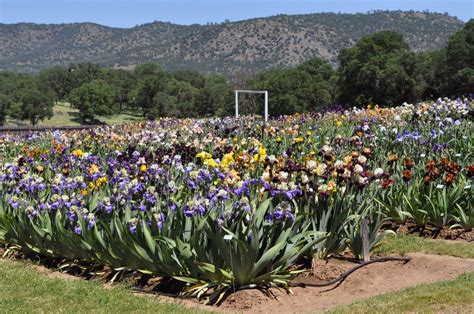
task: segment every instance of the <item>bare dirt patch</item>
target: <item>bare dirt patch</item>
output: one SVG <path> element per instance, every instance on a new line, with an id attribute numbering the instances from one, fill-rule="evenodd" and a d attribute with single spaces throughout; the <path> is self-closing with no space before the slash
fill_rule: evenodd
<path id="1" fill-rule="evenodd" d="M 46 274 L 48 277 L 52 278 L 56 278 L 68 280 L 79 280 L 82 278 L 73 275 L 58 271 L 55 271 L 48 268 L 42 265 L 28 265 L 28 267 L 30 267 L 34 269 L 40 273 Z"/>
<path id="2" fill-rule="evenodd" d="M 277 289 L 272 290 L 273 298 L 268 297 L 260 291 L 254 290 L 240 291 L 228 297 L 218 309 L 226 312 L 233 311 L 253 313 L 292 313 L 313 312 L 351 303 L 362 299 L 381 294 L 414 286 L 423 283 L 428 283 L 455 278 L 460 274 L 474 271 L 474 259 L 464 259 L 446 256 L 432 255 L 420 253 L 410 253 L 411 261 L 405 264 L 401 262 L 388 262 L 372 264 L 355 272 L 337 287 L 316 288 L 312 287 L 303 288 L 297 287 L 292 289 L 293 295 Z M 348 265 L 337 260 L 330 260 L 327 266 L 335 277 L 353 265 Z M 304 278 L 304 282 L 321 282 L 320 278 L 322 273 L 325 280 L 329 279 L 326 270 L 322 270 L 312 275 L 308 275 Z"/>

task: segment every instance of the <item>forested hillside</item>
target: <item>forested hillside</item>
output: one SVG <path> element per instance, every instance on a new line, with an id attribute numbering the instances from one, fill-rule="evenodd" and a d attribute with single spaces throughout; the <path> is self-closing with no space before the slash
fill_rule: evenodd
<path id="1" fill-rule="evenodd" d="M 257 72 L 263 69 L 294 66 L 318 56 L 334 65 L 341 49 L 351 47 L 363 36 L 384 30 L 391 30 L 402 34 L 411 49 L 415 51 L 422 51 L 438 49 L 445 46 L 450 35 L 462 28 L 463 22 L 446 14 L 421 12 L 385 11 L 378 11 L 366 14 L 350 14 L 322 13 L 302 15 L 281 15 L 265 18 L 258 18 L 243 21 L 204 25 L 182 25 L 160 22 L 146 24 L 127 29 L 115 28 L 89 23 L 61 24 L 0 24 L 0 69 L 19 71 L 36 71 L 56 65 L 68 65 L 72 63 L 88 62 L 97 63 L 102 65 L 128 68 L 149 61 L 154 61 L 164 66 L 166 70 L 191 69 L 206 73 L 216 73 L 238 75 L 244 75 Z"/>

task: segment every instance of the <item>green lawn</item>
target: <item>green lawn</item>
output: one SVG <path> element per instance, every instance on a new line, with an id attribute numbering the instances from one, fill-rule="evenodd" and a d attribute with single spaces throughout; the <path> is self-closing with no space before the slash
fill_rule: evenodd
<path id="1" fill-rule="evenodd" d="M 445 281 L 428 284 L 423 284 L 410 288 L 370 298 L 356 302 L 350 305 L 337 308 L 330 311 L 327 313 L 405 313 L 409 312 L 413 313 L 417 313 L 421 312 L 426 313 L 438 312 L 442 313 L 446 312 L 455 313 L 472 313 L 474 310 L 474 273 L 470 273 L 459 276 L 456 280 Z"/>
<path id="2" fill-rule="evenodd" d="M 58 312 L 77 313 L 99 312 L 116 313 L 139 312 L 176 312 L 180 313 L 187 312 L 197 312 L 178 305 L 160 303 L 158 298 L 137 296 L 132 294 L 129 287 L 122 285 L 116 285 L 108 289 L 103 288 L 103 282 L 98 281 L 74 280 L 51 278 L 25 263 L 2 260 L 0 264 L 0 312 L 5 313 Z"/>
<path id="3" fill-rule="evenodd" d="M 69 103 L 65 102 L 61 102 L 53 107 L 54 116 L 51 119 L 47 119 L 40 121 L 39 126 L 71 126 L 80 125 L 80 122 L 78 118 L 78 110 L 70 107 Z M 120 124 L 132 122 L 141 120 L 142 118 L 138 116 L 126 114 L 117 114 L 119 115 L 107 116 L 108 117 L 101 116 L 97 116 L 96 119 L 107 124 Z M 30 122 L 19 120 L 11 119 L 7 119 L 6 126 L 28 126 Z"/>
<path id="4" fill-rule="evenodd" d="M 462 275 L 454 280 L 445 281 L 428 284 L 422 284 L 415 287 L 405 289 L 397 292 L 393 292 L 359 301 L 347 306 L 340 307 L 332 310 L 328 313 L 379 313 L 422 312 L 430 313 L 433 312 L 459 312 L 472 313 L 474 310 L 474 273 Z M 431 254 L 447 255 L 465 258 L 474 258 L 474 244 L 465 242 L 448 242 L 432 240 L 409 235 L 399 235 L 385 239 L 381 246 L 377 248 L 376 253 L 386 254 L 391 253 L 403 254 L 411 252 L 420 252 Z"/>
<path id="5" fill-rule="evenodd" d="M 420 252 L 430 254 L 447 255 L 465 258 L 474 258 L 474 243 L 470 243 L 462 241 L 457 242 L 453 241 L 449 243 L 446 241 L 432 240 L 410 235 L 396 235 L 398 236 L 389 237 L 376 249 L 376 253 L 386 254 L 393 253 L 404 254 L 410 252 Z"/>

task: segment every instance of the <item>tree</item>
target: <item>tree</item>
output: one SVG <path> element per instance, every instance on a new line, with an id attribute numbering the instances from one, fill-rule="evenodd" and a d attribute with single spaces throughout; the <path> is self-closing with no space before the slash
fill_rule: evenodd
<path id="1" fill-rule="evenodd" d="M 135 74 L 137 77 L 137 85 L 133 92 L 133 98 L 135 103 L 142 111 L 143 116 L 148 119 L 152 120 L 159 116 L 164 114 L 162 103 L 168 103 L 168 101 L 161 101 L 165 98 L 162 94 L 157 97 L 158 101 L 154 100 L 157 93 L 164 93 L 170 76 L 158 65 L 154 63 L 146 63 L 136 67 Z M 156 109 L 155 106 L 159 106 Z"/>
<path id="2" fill-rule="evenodd" d="M 11 100 L 8 96 L 0 94 L 0 126 L 3 126 L 9 113 L 10 109 L 12 105 L 12 101 Z"/>
<path id="3" fill-rule="evenodd" d="M 446 73 L 448 81 L 445 92 L 448 95 L 460 95 L 474 92 L 474 19 L 467 22 L 462 30 L 457 32 L 450 37 L 446 50 Z"/>
<path id="4" fill-rule="evenodd" d="M 162 67 L 158 64 L 153 62 L 148 62 L 139 65 L 135 67 L 134 72 L 136 76 L 140 78 L 158 75 L 162 74 L 165 72 Z"/>
<path id="5" fill-rule="evenodd" d="M 197 98 L 199 90 L 186 81 L 181 81 L 174 79 L 169 81 L 166 89 L 166 93 L 172 97 L 168 100 L 167 107 L 165 106 L 163 109 L 166 114 L 169 115 L 183 118 L 184 117 L 193 117 L 197 116 L 196 110 L 196 106 Z"/>
<path id="6" fill-rule="evenodd" d="M 41 71 L 38 77 L 41 82 L 54 92 L 54 96 L 56 104 L 60 100 L 65 99 L 67 95 L 65 92 L 67 84 L 67 80 L 68 72 L 66 69 L 59 66 L 55 66 L 51 68 Z"/>
<path id="7" fill-rule="evenodd" d="M 96 115 L 112 115 L 115 111 L 114 105 L 115 93 L 113 88 L 105 82 L 101 80 L 95 80 L 89 83 L 86 83 L 77 88 L 72 90 L 69 98 L 72 105 L 79 110 L 81 120 L 86 123 L 93 122 Z"/>
<path id="8" fill-rule="evenodd" d="M 99 78 L 101 73 L 101 68 L 98 64 L 88 63 L 81 63 L 79 64 L 74 64 L 69 66 L 67 70 L 66 81 L 65 85 L 63 87 L 63 91 L 64 95 L 70 95 L 71 91 L 85 83 L 88 83 L 94 80 Z"/>
<path id="9" fill-rule="evenodd" d="M 377 103 L 400 104 L 404 102 L 415 102 L 421 100 L 427 85 L 424 75 L 419 56 L 413 52 L 404 52 L 387 59 L 383 69 L 379 72 L 379 88 L 375 89 L 374 99 L 378 99 Z"/>
<path id="10" fill-rule="evenodd" d="M 183 81 L 191 84 L 193 87 L 198 88 L 203 88 L 205 84 L 206 78 L 200 73 L 196 71 L 188 70 L 178 70 L 173 73 L 174 78 L 179 81 Z"/>
<path id="11" fill-rule="evenodd" d="M 14 72 L 4 71 L 0 70 L 0 94 L 6 95 L 11 97 L 14 92 L 16 89 L 16 85 L 15 83 L 17 78 L 17 74 L 13 73 Z"/>
<path id="12" fill-rule="evenodd" d="M 409 55 L 402 55 L 408 52 L 408 46 L 404 41 L 402 35 L 391 31 L 383 31 L 361 38 L 354 47 L 342 50 L 339 56 L 340 61 L 338 86 L 340 91 L 339 100 L 345 104 L 356 105 L 365 105 L 369 103 L 375 103 L 393 105 L 403 101 L 409 101 L 414 99 L 406 99 L 400 96 L 400 89 L 403 95 L 414 93 L 405 91 L 408 86 L 413 86 L 415 78 L 410 75 L 415 72 L 402 65 L 403 58 L 410 57 Z"/>
<path id="13" fill-rule="evenodd" d="M 132 101 L 132 91 L 135 85 L 136 77 L 133 72 L 120 69 L 109 69 L 107 68 L 102 71 L 100 78 L 106 82 L 115 89 L 115 102 L 119 107 L 119 112 L 123 111 L 125 106 L 129 106 Z"/>
<path id="14" fill-rule="evenodd" d="M 46 118 L 51 118 L 53 115 L 53 101 L 38 90 L 30 90 L 25 93 L 22 98 L 20 107 L 21 111 L 21 119 L 25 120 L 29 120 L 33 126 L 37 125 L 39 121 L 43 120 Z"/>
<path id="15" fill-rule="evenodd" d="M 147 115 L 148 119 L 153 119 L 157 117 L 161 116 L 165 113 L 167 108 L 171 108 L 174 104 L 175 103 L 175 99 L 171 96 L 165 92 L 161 91 L 155 94 L 153 98 L 153 106 L 148 110 Z"/>
<path id="16" fill-rule="evenodd" d="M 231 104 L 228 100 L 232 93 L 229 86 L 228 79 L 224 76 L 216 74 L 213 74 L 206 77 L 204 85 L 199 91 L 196 111 L 199 116 L 219 115 L 223 115 L 228 113 L 232 108 Z"/>
<path id="17" fill-rule="evenodd" d="M 334 73 L 329 63 L 318 58 L 314 58 L 293 69 L 279 69 L 266 71 L 257 76 L 256 80 L 248 82 L 252 89 L 269 90 L 269 110 L 272 115 L 290 114 L 296 112 L 315 111 L 332 103 L 334 92 L 331 83 Z"/>

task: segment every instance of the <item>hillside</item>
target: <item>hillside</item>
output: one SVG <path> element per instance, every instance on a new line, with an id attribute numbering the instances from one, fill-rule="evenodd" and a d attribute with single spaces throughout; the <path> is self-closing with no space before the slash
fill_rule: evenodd
<path id="1" fill-rule="evenodd" d="M 351 46 L 362 36 L 382 30 L 392 30 L 402 33 L 412 49 L 418 51 L 437 49 L 445 45 L 449 36 L 463 26 L 463 21 L 445 14 L 420 12 L 385 11 L 363 14 L 348 14 L 322 13 L 302 15 L 281 15 L 265 18 L 259 18 L 242 21 L 208 25 L 182 25 L 160 22 L 155 22 L 126 29 L 109 27 L 90 23 L 58 24 L 0 24 L 0 68 L 18 71 L 35 71 L 55 65 L 67 65 L 71 63 L 90 62 L 119 67 L 128 67 L 148 61 L 158 62 L 170 70 L 185 68 L 198 70 L 202 72 L 217 72 L 236 75 L 260 70 L 266 68 L 296 65 L 314 56 L 319 56 L 335 64 L 338 52 L 343 48 Z"/>

